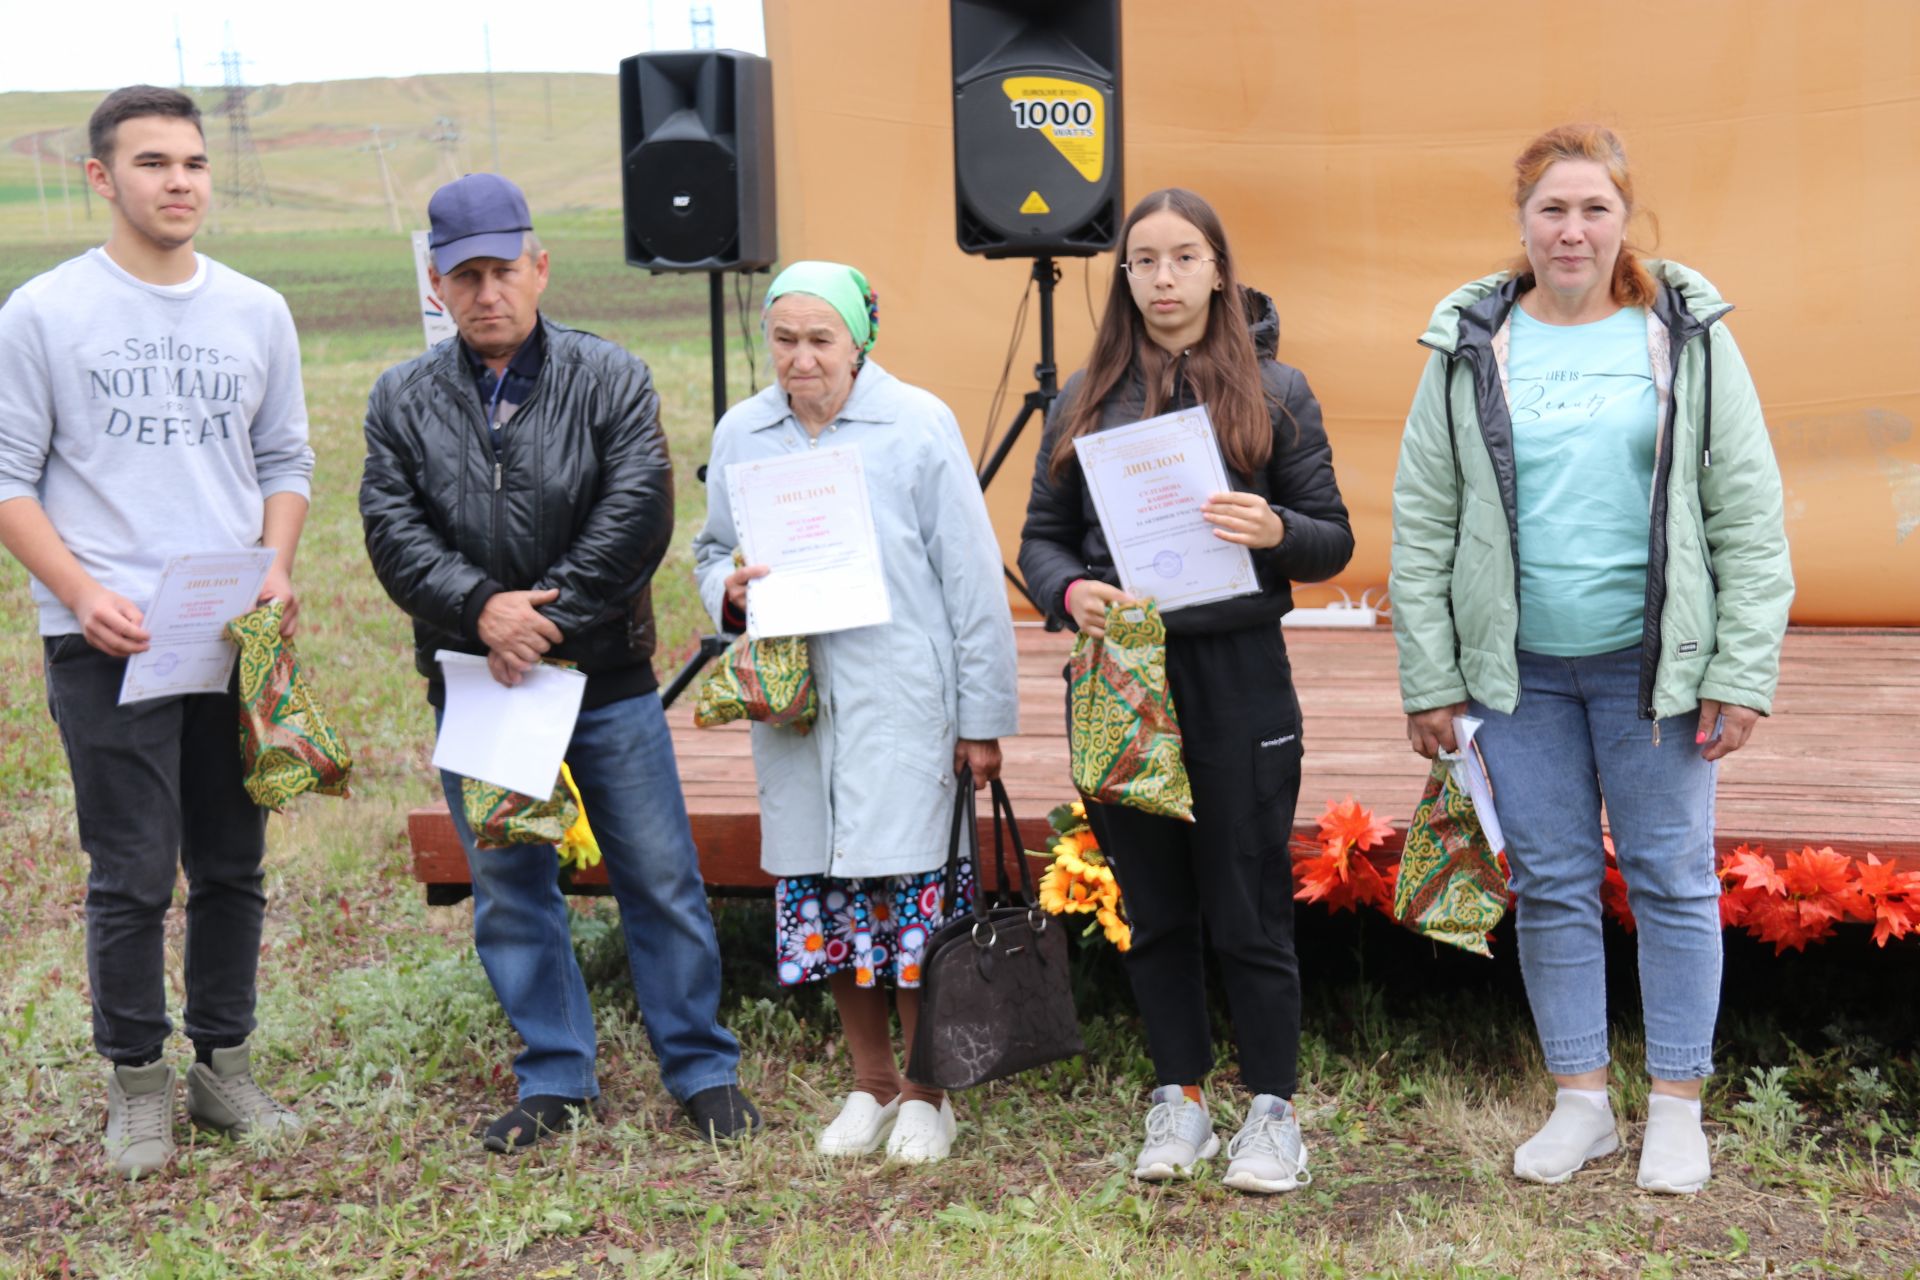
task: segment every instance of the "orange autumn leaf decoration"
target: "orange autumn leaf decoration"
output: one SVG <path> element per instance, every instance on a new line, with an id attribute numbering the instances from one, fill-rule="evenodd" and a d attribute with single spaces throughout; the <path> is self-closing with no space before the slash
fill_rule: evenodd
<path id="1" fill-rule="evenodd" d="M 1831 938 L 1841 922 L 1870 923 L 1875 944 L 1920 936 L 1920 870 L 1906 872 L 1870 853 L 1857 858 L 1822 846 L 1790 851 L 1779 861 L 1762 847 L 1741 844 L 1718 861 L 1722 926 L 1745 929 L 1754 938 L 1774 945 L 1777 954 Z M 1350 797 L 1340 803 L 1329 800 L 1318 820 L 1319 838 L 1300 847 L 1314 851 L 1295 859 L 1296 899 L 1339 911 L 1370 906 L 1391 917 L 1398 858 L 1377 863 L 1365 853 L 1380 846 L 1394 829 Z M 1122 952 L 1129 948 L 1132 935 L 1117 883 L 1086 820 L 1083 803 L 1061 805 L 1048 817 L 1054 829 L 1053 862 L 1039 885 L 1043 908 L 1054 914 L 1093 916 L 1085 932 L 1102 933 Z M 1611 838 L 1606 836 L 1604 873 L 1600 889 L 1603 911 L 1631 932 L 1636 924 Z"/>
<path id="2" fill-rule="evenodd" d="M 1873 941 L 1882 948 L 1890 938 L 1898 939 L 1920 929 L 1920 873 L 1900 871 L 1891 864 L 1883 863 L 1874 854 L 1868 854 L 1864 862 L 1856 864 L 1857 885 L 1874 924 Z"/>
<path id="3" fill-rule="evenodd" d="M 1720 874 L 1723 885 L 1722 920 L 1743 926 L 1757 939 L 1774 944 L 1777 954 L 1831 938 L 1836 924 L 1845 920 L 1870 921 L 1876 919 L 1876 903 L 1863 891 L 1855 860 L 1828 847 L 1786 852 L 1782 868 L 1763 849 L 1741 846 L 1721 861 Z M 1886 906 L 1887 935 L 1900 936 L 1894 930 L 1913 927 L 1906 910 L 1906 888 L 1893 879 L 1894 872 L 1881 880 L 1888 891 Z M 1870 854 L 1871 866 L 1882 865 Z"/>
<path id="4" fill-rule="evenodd" d="M 1601 894 L 1603 912 L 1610 915 L 1628 932 L 1636 931 L 1636 923 L 1630 904 L 1627 883 L 1619 867 L 1616 852 L 1610 835 L 1602 835 L 1605 858 Z"/>
<path id="5" fill-rule="evenodd" d="M 1378 819 L 1350 796 L 1343 802 L 1328 801 L 1326 810 L 1319 819 L 1321 853 L 1295 863 L 1299 886 L 1294 897 L 1301 901 L 1322 903 L 1329 911 L 1356 910 L 1361 905 L 1370 905 L 1391 915 L 1394 895 L 1393 884 L 1363 852 L 1379 845 L 1393 832 L 1390 824 Z"/>

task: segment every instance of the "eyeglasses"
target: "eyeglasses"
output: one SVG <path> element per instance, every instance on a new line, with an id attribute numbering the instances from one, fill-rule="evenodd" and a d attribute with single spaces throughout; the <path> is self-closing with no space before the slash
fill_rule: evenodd
<path id="1" fill-rule="evenodd" d="M 1176 277 L 1190 277 L 1196 274 L 1204 264 L 1216 261 L 1215 259 L 1184 252 L 1166 260 L 1143 254 L 1130 258 L 1123 263 L 1123 268 L 1131 277 L 1141 280 L 1151 280 L 1157 277 L 1164 262 Z"/>

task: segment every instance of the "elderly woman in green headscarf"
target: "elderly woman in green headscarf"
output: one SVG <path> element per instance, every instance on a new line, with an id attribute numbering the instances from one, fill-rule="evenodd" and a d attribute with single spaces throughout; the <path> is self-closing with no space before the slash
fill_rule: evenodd
<path id="1" fill-rule="evenodd" d="M 875 296 L 861 272 L 838 263 L 799 262 L 782 272 L 768 289 L 764 325 L 778 383 L 729 411 L 715 430 L 708 479 L 709 516 L 693 547 L 703 602 L 723 628 L 743 632 L 746 592 L 766 567 L 733 565 L 737 536 L 725 482 L 729 465 L 828 448 L 859 450 L 890 603 L 890 622 L 811 636 L 808 646 L 821 709 L 810 734 L 754 722 L 751 728 L 761 815 L 762 867 L 777 878 L 776 968 L 782 985 L 829 982 L 853 1061 L 853 1088 L 817 1142 L 824 1154 L 854 1156 L 885 1148 L 894 1159 L 925 1161 L 945 1157 L 956 1132 L 951 1104 L 941 1093 L 905 1081 L 896 1062 L 890 1027 L 889 988 L 909 1046 L 916 1026 L 925 943 L 943 922 L 971 908 L 972 863 L 964 863 L 955 902 L 945 900 L 944 871 L 958 772 L 970 765 L 976 787 L 999 775 L 999 739 L 1018 730 L 1014 642 L 998 547 L 955 415 L 935 396 L 894 378 L 870 358 L 878 324 Z"/>

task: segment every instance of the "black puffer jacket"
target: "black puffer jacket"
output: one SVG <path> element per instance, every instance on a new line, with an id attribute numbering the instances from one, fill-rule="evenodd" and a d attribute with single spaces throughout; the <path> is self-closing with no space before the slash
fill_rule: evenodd
<path id="1" fill-rule="evenodd" d="M 1255 477 L 1228 470 L 1234 489 L 1264 496 L 1283 521 L 1285 533 L 1278 547 L 1251 552 L 1263 589 L 1257 594 L 1178 609 L 1164 617 L 1169 633 L 1226 631 L 1274 623 L 1293 606 L 1289 582 L 1318 582 L 1339 573 L 1352 557 L 1353 535 L 1332 467 L 1331 452 L 1318 404 L 1301 372 L 1276 360 L 1280 321 L 1270 297 L 1251 289 L 1242 289 L 1274 430 L 1274 446 L 1267 468 Z M 1038 456 L 1019 555 L 1019 566 L 1034 600 L 1048 613 L 1074 625 L 1064 606 L 1065 589 L 1075 580 L 1089 578 L 1119 586 L 1118 575 L 1078 464 L 1070 465 L 1057 481 L 1049 475 L 1049 460 L 1084 373 L 1070 378 L 1050 413 Z M 1104 402 L 1100 419 L 1102 430 L 1144 418 L 1144 386 L 1136 374 Z M 1192 387 L 1177 377 L 1174 397 L 1164 413 L 1195 404 Z"/>
<path id="2" fill-rule="evenodd" d="M 584 705 L 596 706 L 656 688 L 650 660 L 656 643 L 649 583 L 671 540 L 673 513 L 671 467 L 650 374 L 645 364 L 610 342 L 542 320 L 547 354 L 533 389 L 503 432 L 503 456 L 496 462 L 474 376 L 456 339 L 382 374 L 371 393 L 365 430 L 368 453 L 359 496 L 367 546 L 375 572 L 391 597 L 414 619 L 416 667 L 431 679 L 430 698 L 441 697 L 436 649 L 485 653 L 475 627 L 485 602 L 500 591 L 558 589 L 558 599 L 540 609 L 565 637 L 548 656 L 574 662 L 590 677 Z"/>

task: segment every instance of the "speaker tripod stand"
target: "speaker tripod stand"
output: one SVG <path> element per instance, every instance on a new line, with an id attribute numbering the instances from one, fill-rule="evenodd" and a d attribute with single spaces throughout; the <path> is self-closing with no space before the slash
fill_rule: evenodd
<path id="1" fill-rule="evenodd" d="M 1040 357 L 1033 370 L 1038 386 L 1025 392 L 1019 411 L 1004 433 L 979 475 L 979 482 L 983 492 L 988 488 L 1030 420 L 1037 414 L 1044 428 L 1046 416 L 1059 395 L 1054 339 L 1054 291 L 1062 273 L 1051 255 L 1041 255 L 1033 259 L 1031 277 L 1039 292 L 1040 308 L 1039 329 Z M 1003 564 L 1003 575 L 1044 618 L 1047 630 L 1059 630 L 1061 624 L 1034 599 L 1023 580 L 1011 567 Z"/>
<path id="2" fill-rule="evenodd" d="M 725 335 L 725 271 L 710 271 L 709 299 L 711 369 L 714 423 L 716 427 L 727 410 L 727 381 Z M 724 633 L 699 635 L 696 650 L 661 691 L 662 707 L 669 707 L 692 682 L 707 663 L 725 652 L 735 637 Z M 704 483 L 707 479 L 707 468 L 703 463 L 696 472 Z"/>

